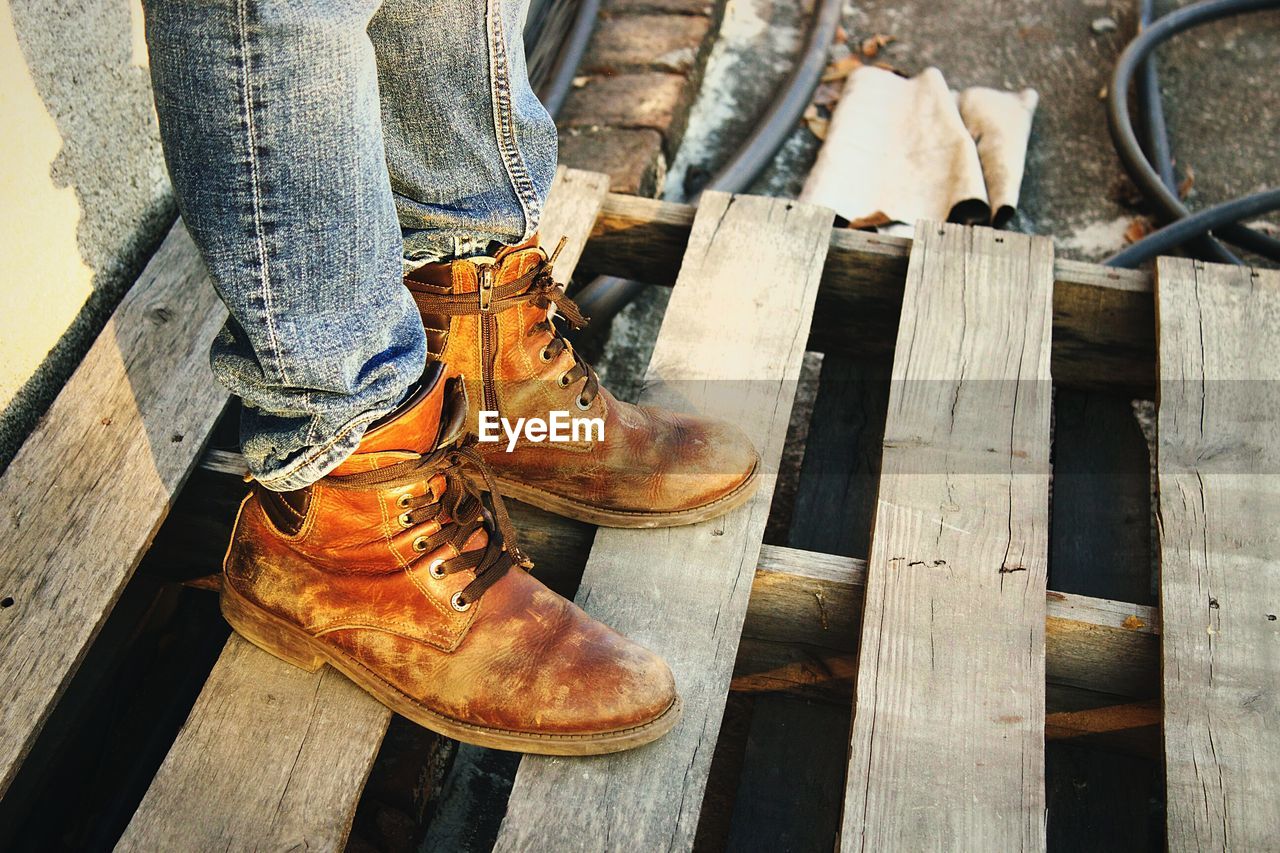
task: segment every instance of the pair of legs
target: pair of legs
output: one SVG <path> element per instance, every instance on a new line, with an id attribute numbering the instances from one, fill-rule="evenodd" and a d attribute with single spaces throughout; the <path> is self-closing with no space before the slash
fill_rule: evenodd
<path id="1" fill-rule="evenodd" d="M 749 499 L 758 481 L 759 458 L 744 434 L 730 424 L 621 402 L 607 392 L 555 322 L 584 322 L 558 285 L 534 233 L 555 169 L 555 127 L 527 84 L 520 36 L 522 0 L 145 0 L 152 71 L 165 151 L 183 217 L 232 316 L 212 349 L 213 372 L 245 403 L 241 442 L 256 483 L 243 503 L 224 563 L 221 610 L 239 634 L 278 657 L 311 670 L 330 664 L 396 712 L 452 737 L 492 747 L 564 754 L 603 753 L 650 742 L 675 726 L 681 703 L 665 662 L 539 584 L 502 503 L 502 493 L 592 523 L 638 528 L 693 523 L 728 511 Z M 481 408 L 517 418 L 572 410 L 600 420 L 603 437 L 554 445 L 533 440 L 511 447 L 473 443 Z M 404 278 L 402 255 L 423 262 Z"/>
<path id="2" fill-rule="evenodd" d="M 422 372 L 426 350 L 419 312 L 402 283 L 402 256 L 423 261 L 465 256 L 533 236 L 556 168 L 556 130 L 528 83 L 521 32 L 526 0 L 146 0 L 147 40 L 161 133 L 180 211 L 232 316 L 213 347 L 212 364 L 215 376 L 243 401 L 242 444 L 251 471 L 262 485 L 278 492 L 301 488 L 322 477 L 356 449 L 369 423 L 391 411 Z"/>

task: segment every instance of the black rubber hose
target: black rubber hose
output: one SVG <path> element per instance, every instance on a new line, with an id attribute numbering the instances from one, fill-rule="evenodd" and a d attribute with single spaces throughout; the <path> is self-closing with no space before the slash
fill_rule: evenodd
<path id="1" fill-rule="evenodd" d="M 572 87 L 573 80 L 590 41 L 601 6 L 601 0 L 580 0 L 572 28 L 566 37 L 557 60 L 545 83 L 537 92 L 539 99 L 553 118 L 558 116 Z"/>
<path id="2" fill-rule="evenodd" d="M 804 51 L 787 80 L 749 137 L 731 158 L 713 177 L 703 190 L 738 192 L 745 190 L 762 172 L 788 137 L 811 101 L 827 62 L 827 53 L 839 24 L 843 0 L 818 0 Z M 600 329 L 645 288 L 645 283 L 610 276 L 600 276 L 575 293 L 574 299 L 584 314 L 592 318 L 596 329 Z"/>
<path id="3" fill-rule="evenodd" d="M 1143 194 L 1156 208 L 1161 219 L 1172 221 L 1189 217 L 1191 213 L 1148 161 L 1134 133 L 1126 94 L 1137 70 L 1159 44 L 1192 27 L 1243 13 L 1280 8 L 1280 0 L 1203 0 L 1157 19 L 1128 45 L 1119 58 L 1108 93 L 1107 114 L 1111 136 L 1125 169 Z M 1212 225 L 1216 236 L 1270 259 L 1280 260 L 1280 241 L 1239 224 Z M 1205 240 L 1198 246 L 1214 260 L 1239 263 L 1239 259 L 1219 244 Z M 1245 204 L 1255 197 L 1251 196 L 1235 200 Z M 1116 266 L 1113 258 L 1105 262 Z"/>
<path id="4" fill-rule="evenodd" d="M 1255 217 L 1280 209 L 1280 187 L 1226 202 L 1197 212 L 1189 216 L 1178 220 L 1150 234 L 1107 259 L 1104 264 L 1115 267 L 1132 268 L 1161 255 L 1168 254 L 1192 240 L 1224 225 Z"/>
<path id="5" fill-rule="evenodd" d="M 1141 114 L 1143 135 L 1142 144 L 1148 161 L 1157 171 L 1166 187 L 1176 191 L 1176 179 L 1161 95 L 1159 89 L 1158 70 L 1155 56 L 1149 56 L 1139 65 L 1136 86 L 1136 101 Z M 1154 21 L 1154 0 L 1139 0 L 1139 33 L 1147 30 Z"/>
<path id="6" fill-rule="evenodd" d="M 755 129 L 730 160 L 712 178 L 703 190 L 740 192 L 748 188 L 770 162 L 789 136 L 811 101 L 827 63 L 827 55 L 839 24 L 843 3 L 839 0 L 817 0 L 818 4 L 804 52 L 779 94 L 757 124 Z"/>

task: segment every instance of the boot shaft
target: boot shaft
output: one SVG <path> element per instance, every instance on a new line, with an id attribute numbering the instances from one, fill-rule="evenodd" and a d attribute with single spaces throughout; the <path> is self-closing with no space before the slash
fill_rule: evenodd
<path id="1" fill-rule="evenodd" d="M 418 303 L 427 332 L 429 354 L 464 374 L 471 406 L 465 429 L 477 435 L 480 410 L 496 411 L 499 416 L 542 416 L 557 409 L 586 416 L 603 416 L 603 406 L 588 415 L 596 395 L 594 375 L 550 324 L 558 309 L 576 325 L 584 322 L 570 301 L 551 283 L 549 258 L 535 240 L 505 249 L 492 257 L 480 257 L 427 265 L 407 275 L 405 283 Z"/>
<path id="2" fill-rule="evenodd" d="M 326 477 L 302 490 L 282 494 L 255 486 L 239 518 L 246 531 L 237 541 L 255 549 L 287 550 L 315 565 L 349 573 L 375 574 L 393 571 L 421 557 L 421 540 L 440 531 L 441 522 L 413 523 L 411 503 L 439 500 L 446 488 L 444 475 L 425 473 L 420 481 L 363 489 L 343 488 L 344 481 L 418 459 L 458 440 L 467 411 L 465 389 L 459 377 L 437 365 L 431 365 L 421 386 L 399 407 L 368 430 L 356 451 Z"/>

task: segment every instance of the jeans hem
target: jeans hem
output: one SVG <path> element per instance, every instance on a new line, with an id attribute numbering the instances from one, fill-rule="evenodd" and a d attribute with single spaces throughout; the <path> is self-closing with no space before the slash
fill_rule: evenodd
<path id="1" fill-rule="evenodd" d="M 369 425 L 392 410 L 393 406 L 367 412 L 352 420 L 329 441 L 275 472 L 253 472 L 254 479 L 267 490 L 279 492 L 294 491 L 311 485 L 325 476 L 340 465 L 357 450 Z"/>

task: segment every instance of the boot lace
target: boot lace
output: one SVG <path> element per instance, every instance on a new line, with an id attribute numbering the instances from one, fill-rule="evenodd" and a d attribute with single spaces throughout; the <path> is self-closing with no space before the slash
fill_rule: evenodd
<path id="1" fill-rule="evenodd" d="M 491 470 L 471 444 L 464 443 L 376 470 L 340 477 L 328 478 L 326 485 L 342 490 L 379 491 L 420 484 L 442 474 L 446 485 L 441 495 L 433 496 L 430 490 L 422 495 L 405 494 L 399 501 L 401 526 L 409 528 L 431 521 L 440 523 L 440 529 L 434 533 L 417 537 L 413 542 L 413 549 L 421 555 L 448 544 L 457 556 L 433 562 L 431 569 L 438 577 L 473 569 L 476 577 L 452 599 L 455 610 L 465 610 L 514 566 L 529 570 L 534 564 L 519 548 L 514 530 Z M 488 541 L 486 547 L 463 551 L 467 542 L 480 529 L 486 530 Z M 464 468 L 478 473 L 488 491 L 488 506 L 479 488 L 465 473 Z"/>
<path id="2" fill-rule="evenodd" d="M 532 304 L 548 313 L 547 319 L 533 323 L 527 331 L 528 336 L 550 333 L 551 339 L 542 352 L 542 358 L 549 363 L 568 350 L 575 364 L 559 378 L 559 385 L 566 388 L 581 379 L 586 379 L 577 399 L 582 408 L 589 406 L 599 393 L 599 379 L 593 368 L 573 347 L 554 322 L 549 309 L 555 307 L 554 317 L 562 317 L 573 330 L 583 329 L 589 321 L 555 281 L 552 274 L 553 266 L 567 239 L 562 237 L 552 254 L 533 268 L 510 282 L 494 289 L 489 311 L 495 314 L 523 304 Z M 414 291 L 412 296 L 422 312 L 452 316 L 482 314 L 475 294 L 427 294 Z"/>

